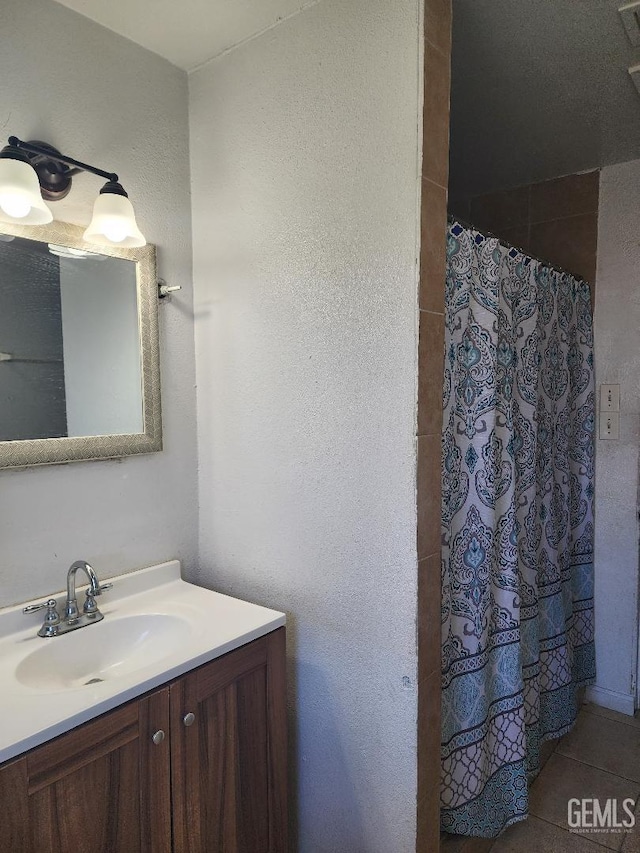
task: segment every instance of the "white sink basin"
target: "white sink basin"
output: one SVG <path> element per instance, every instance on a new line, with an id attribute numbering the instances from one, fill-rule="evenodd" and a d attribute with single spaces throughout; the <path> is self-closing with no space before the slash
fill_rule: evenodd
<path id="1" fill-rule="evenodd" d="M 2 718 L 0 729 L 0 764 L 111 709 L 160 686 L 285 624 L 284 614 L 193 585 L 181 579 L 180 564 L 174 561 L 103 580 L 114 584 L 98 601 L 104 620 L 55 637 L 41 638 L 37 633 L 42 622 L 43 612 L 23 614 L 24 604 L 0 609 L 0 674 Z M 64 609 L 65 595 L 59 592 L 56 597 L 59 613 Z"/>
<path id="2" fill-rule="evenodd" d="M 191 630 L 188 622 L 182 618 L 164 614 L 140 614 L 142 615 L 107 619 L 56 638 L 51 638 L 21 661 L 16 668 L 15 675 L 17 680 L 26 686 L 50 692 L 73 688 L 77 689 L 108 680 L 127 676 L 155 662 L 161 661 L 187 640 Z"/>

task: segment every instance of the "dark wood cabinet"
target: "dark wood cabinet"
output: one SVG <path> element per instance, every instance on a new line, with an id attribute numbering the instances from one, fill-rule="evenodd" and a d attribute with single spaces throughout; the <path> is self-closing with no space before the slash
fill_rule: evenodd
<path id="1" fill-rule="evenodd" d="M 168 731 L 169 687 L 165 687 L 88 723 L 0 767 L 0 849 L 5 853 L 98 853 L 171 853 L 170 754 L 167 739 L 157 747 L 151 739 L 158 727 Z"/>
<path id="2" fill-rule="evenodd" d="M 4 853 L 275 853 L 286 853 L 286 750 L 285 631 L 283 627 L 185 675 L 167 685 L 98 718 L 0 767 L 0 850 Z"/>
<path id="3" fill-rule="evenodd" d="M 284 654 L 284 630 L 280 629 L 195 672 L 172 686 L 170 699 L 172 742 L 171 761 L 175 849 L 181 853 L 283 853 L 286 849 L 286 724 Z M 185 714 L 194 714 L 185 721 Z"/>

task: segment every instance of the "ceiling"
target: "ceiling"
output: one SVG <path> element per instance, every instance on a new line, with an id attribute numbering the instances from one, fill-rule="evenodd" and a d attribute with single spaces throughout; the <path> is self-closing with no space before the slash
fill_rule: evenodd
<path id="1" fill-rule="evenodd" d="M 453 0 L 454 16 L 451 117 L 451 191 L 456 194 L 471 195 L 640 158 L 640 98 L 626 69 L 640 62 L 640 49 L 630 45 L 616 10 L 623 0 Z M 89 0 L 56 0 L 189 71 L 319 0 Z"/>
<path id="2" fill-rule="evenodd" d="M 626 69 L 640 62 L 640 47 L 634 48 L 628 40 L 616 9 L 624 0 L 453 0 L 454 20 L 451 115 L 451 191 L 456 194 L 472 195 L 640 158 L 640 97 Z"/>
<path id="3" fill-rule="evenodd" d="M 178 67 L 191 71 L 207 61 L 272 26 L 281 20 L 318 1 L 316 0 L 109 0 L 56 0 L 62 4 L 165 58 Z"/>

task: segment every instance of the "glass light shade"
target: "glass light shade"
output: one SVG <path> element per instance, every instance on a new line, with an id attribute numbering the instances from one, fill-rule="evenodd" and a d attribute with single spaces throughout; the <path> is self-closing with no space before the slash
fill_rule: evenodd
<path id="1" fill-rule="evenodd" d="M 127 197 L 111 192 L 102 192 L 95 201 L 92 219 L 82 238 L 86 241 L 101 246 L 116 246 L 124 248 L 132 248 L 144 246 L 147 242 L 137 226 L 133 206 Z"/>
<path id="2" fill-rule="evenodd" d="M 35 170 L 29 163 L 8 157 L 2 157 L 0 161 L 0 219 L 26 225 L 37 225 L 49 223 L 53 218 L 52 213 L 42 199 L 38 177 Z"/>

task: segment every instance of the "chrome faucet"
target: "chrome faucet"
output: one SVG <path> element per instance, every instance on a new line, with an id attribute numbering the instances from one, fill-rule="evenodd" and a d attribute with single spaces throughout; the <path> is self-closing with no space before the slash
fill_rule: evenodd
<path id="1" fill-rule="evenodd" d="M 43 603 L 29 606 L 23 609 L 23 613 L 31 613 L 46 608 L 46 613 L 44 622 L 37 634 L 42 637 L 48 637 L 57 636 L 102 620 L 104 616 L 100 611 L 94 599 L 104 591 L 111 588 L 113 583 L 100 584 L 97 574 L 90 564 L 83 560 L 73 562 L 67 573 L 67 596 L 64 615 L 64 619 L 60 619 L 57 609 L 57 602 L 53 598 Z M 76 594 L 76 576 L 79 569 L 84 571 L 89 581 L 81 615 L 78 610 Z"/>
<path id="2" fill-rule="evenodd" d="M 65 620 L 73 625 L 79 617 L 76 595 L 76 577 L 78 570 L 82 569 L 85 573 L 89 581 L 89 587 L 87 591 L 83 610 L 84 614 L 93 613 L 94 617 L 93 621 L 96 621 L 95 616 L 99 611 L 95 602 L 95 596 L 101 595 L 101 587 L 97 576 L 92 566 L 83 560 L 78 560 L 73 563 L 69 569 L 67 575 L 67 597 L 65 609 Z"/>

